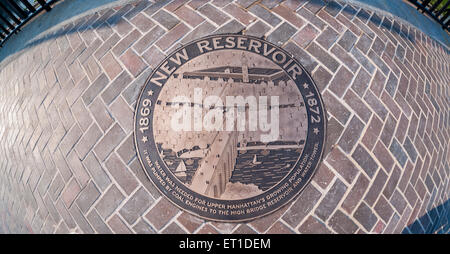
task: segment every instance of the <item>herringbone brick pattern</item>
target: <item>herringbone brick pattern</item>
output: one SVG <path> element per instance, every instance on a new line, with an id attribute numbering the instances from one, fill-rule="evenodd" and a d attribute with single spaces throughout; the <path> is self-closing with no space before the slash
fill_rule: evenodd
<path id="1" fill-rule="evenodd" d="M 408 24 L 359 7 L 332 1 L 289 0 L 285 1 L 211 0 L 184 0 L 151 2 L 144 0 L 127 5 L 103 10 L 70 23 L 36 41 L 0 71 L 0 232 L 39 233 L 306 233 L 398 233 L 421 217 L 413 230 L 417 232 L 428 230 L 440 214 L 426 215 L 428 211 L 449 199 L 450 81 L 450 59 L 449 50 Z M 283 47 L 294 55 L 312 75 L 322 92 L 329 118 L 326 156 L 313 181 L 293 203 L 268 216 L 243 224 L 207 222 L 180 210 L 162 197 L 145 175 L 136 156 L 133 140 L 133 113 L 138 93 L 145 80 L 161 59 L 175 48 L 195 38 L 214 33 L 238 33 L 262 37 Z"/>

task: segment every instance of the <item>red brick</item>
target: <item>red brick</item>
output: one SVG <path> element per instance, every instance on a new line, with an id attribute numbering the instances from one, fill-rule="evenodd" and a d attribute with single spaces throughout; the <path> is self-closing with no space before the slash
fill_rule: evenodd
<path id="1" fill-rule="evenodd" d="M 272 11 L 279 15 L 285 19 L 293 25 L 298 28 L 302 27 L 304 23 L 303 19 L 296 15 L 296 13 L 291 10 L 283 5 L 281 4 L 272 9 Z"/>
<path id="2" fill-rule="evenodd" d="M 348 213 L 351 214 L 354 210 L 360 201 L 368 187 L 370 182 L 369 181 L 364 175 L 365 174 L 359 174 L 359 176 L 349 193 L 345 199 L 342 204 L 342 208 Z"/>
<path id="3" fill-rule="evenodd" d="M 111 81 L 112 80 L 122 71 L 122 68 L 111 53 L 107 53 L 107 54 L 103 56 L 100 60 L 100 62 L 105 71 Z"/>
<path id="4" fill-rule="evenodd" d="M 329 184 L 333 179 L 334 177 L 334 173 L 323 163 L 322 163 L 316 173 L 313 179 L 322 189 L 326 189 Z"/>
<path id="5" fill-rule="evenodd" d="M 183 212 L 177 219 L 179 223 L 183 225 L 188 231 L 189 233 L 193 233 L 195 231 L 201 226 L 204 221 L 201 219 L 186 212 Z"/>
<path id="6" fill-rule="evenodd" d="M 390 199 L 397 185 L 400 180 L 401 173 L 401 169 L 397 166 L 395 166 L 383 191 L 383 195 L 388 199 Z"/>
<path id="7" fill-rule="evenodd" d="M 353 74 L 346 68 L 342 66 L 338 71 L 337 73 L 331 82 L 329 86 L 329 89 L 333 92 L 339 97 L 343 96 L 346 89 L 350 84 L 353 78 Z"/>
<path id="8" fill-rule="evenodd" d="M 381 164 L 386 171 L 389 172 L 394 164 L 394 160 L 391 155 L 389 151 L 387 149 L 382 143 L 379 140 L 374 148 L 373 152 L 375 156 Z"/>
<path id="9" fill-rule="evenodd" d="M 268 231 L 267 233 L 270 234 L 293 234 L 294 232 L 281 222 L 277 221 Z"/>
<path id="10" fill-rule="evenodd" d="M 131 231 L 122 220 L 121 218 L 116 215 L 114 215 L 110 220 L 109 218 L 108 224 L 112 230 L 114 232 L 117 234 L 129 234 L 133 233 Z"/>
<path id="11" fill-rule="evenodd" d="M 358 170 L 355 166 L 347 157 L 347 156 L 338 149 L 333 149 L 328 156 L 326 160 L 345 180 L 347 183 L 351 184 L 355 178 L 358 172 Z"/>
<path id="12" fill-rule="evenodd" d="M 140 29 L 144 33 L 150 30 L 155 24 L 155 23 L 151 21 L 151 20 L 141 13 L 139 13 L 131 20 L 131 24 L 132 23 Z"/>
<path id="13" fill-rule="evenodd" d="M 341 124 L 345 125 L 351 115 L 350 111 L 343 105 L 339 102 L 339 101 L 334 95 L 327 91 L 325 91 L 323 95 L 323 97 L 325 105 L 333 105 L 333 107 L 327 107 L 327 111 L 337 119 Z"/>
<path id="14" fill-rule="evenodd" d="M 175 0 L 168 4 L 164 7 L 165 9 L 171 12 L 173 12 L 178 9 L 184 7 L 184 5 L 190 0 Z"/>
<path id="15" fill-rule="evenodd" d="M 182 23 L 180 23 L 171 30 L 155 43 L 159 47 L 164 51 L 171 47 L 173 44 L 183 36 L 188 33 L 190 29 L 185 25 Z"/>
<path id="16" fill-rule="evenodd" d="M 331 232 L 324 223 L 312 216 L 309 216 L 305 221 L 299 228 L 298 230 L 300 233 L 307 234 L 330 234 Z"/>
<path id="17" fill-rule="evenodd" d="M 188 24 L 193 27 L 195 27 L 204 21 L 204 18 L 199 15 L 195 12 L 194 12 L 187 7 L 186 6 L 182 6 L 176 10 L 175 13 L 177 16 L 183 20 Z"/>
<path id="18" fill-rule="evenodd" d="M 288 206 L 284 206 L 284 207 L 271 214 L 268 215 L 257 219 L 250 222 L 249 224 L 261 233 L 265 232 L 275 221 L 283 215 L 286 210 L 287 210 Z"/>
<path id="19" fill-rule="evenodd" d="M 207 17 L 219 26 L 220 26 L 226 23 L 230 18 L 225 14 L 213 6 L 209 4 L 206 4 L 199 8 L 199 12 L 206 16 Z"/>
<path id="20" fill-rule="evenodd" d="M 350 89 L 349 89 L 345 95 L 343 99 L 356 113 L 365 123 L 368 123 L 372 113 L 371 111 L 355 93 Z"/>
<path id="21" fill-rule="evenodd" d="M 364 198 L 364 199 L 367 203 L 369 206 L 373 206 L 374 203 L 377 199 L 381 191 L 386 183 L 388 177 L 384 171 L 383 170 L 379 170 L 377 175 L 373 182 L 372 183 L 369 190 L 366 194 Z"/>
<path id="22" fill-rule="evenodd" d="M 198 232 L 197 230 L 197 234 L 218 234 L 219 232 L 213 227 L 207 224 L 205 224 Z"/>
<path id="23" fill-rule="evenodd" d="M 292 39 L 299 45 L 304 48 L 305 47 L 313 40 L 316 38 L 319 32 L 319 31 L 309 24 L 307 24 L 304 28 L 297 33 Z"/>
<path id="24" fill-rule="evenodd" d="M 255 17 L 250 14 L 239 7 L 235 4 L 230 4 L 223 8 L 224 12 L 225 11 L 241 22 L 242 24 L 247 25 L 251 24 L 255 19 Z"/>
<path id="25" fill-rule="evenodd" d="M 62 194 L 62 200 L 63 200 L 66 207 L 70 207 L 75 199 L 78 195 L 80 193 L 81 189 L 75 178 L 72 178 L 72 179 L 68 184 L 64 190 Z"/>
<path id="26" fill-rule="evenodd" d="M 133 50 L 129 49 L 120 57 L 120 59 L 130 73 L 135 77 L 140 76 L 138 75 L 147 68 L 147 64 L 142 60 L 142 58 L 137 55 L 136 54 Z"/>
<path id="27" fill-rule="evenodd" d="M 145 216 L 155 227 L 158 230 L 162 229 L 163 226 L 173 217 L 177 214 L 179 210 L 168 200 L 166 198 L 162 198 Z"/>
<path id="28" fill-rule="evenodd" d="M 373 115 L 368 127 L 366 130 L 364 135 L 362 139 L 362 143 L 370 150 L 372 150 L 375 145 L 376 141 L 377 140 L 383 126 L 383 122 L 375 115 Z"/>
<path id="29" fill-rule="evenodd" d="M 381 94 L 381 99 L 396 119 L 400 119 L 399 118 L 401 112 L 400 109 L 392 98 L 387 92 L 383 91 L 382 96 Z"/>

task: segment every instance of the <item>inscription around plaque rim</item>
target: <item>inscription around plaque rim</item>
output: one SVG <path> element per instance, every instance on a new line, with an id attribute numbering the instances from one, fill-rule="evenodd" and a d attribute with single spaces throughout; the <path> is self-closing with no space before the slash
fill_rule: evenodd
<path id="1" fill-rule="evenodd" d="M 177 206 L 195 215 L 209 220 L 235 222 L 251 220 L 273 212 L 288 203 L 302 191 L 312 178 L 321 161 L 325 145 L 327 119 L 323 102 L 317 86 L 299 61 L 280 47 L 256 37 L 233 34 L 223 34 L 204 37 L 178 48 L 160 63 L 147 80 L 138 98 L 135 113 L 135 141 L 138 157 L 147 176 L 164 196 Z"/>

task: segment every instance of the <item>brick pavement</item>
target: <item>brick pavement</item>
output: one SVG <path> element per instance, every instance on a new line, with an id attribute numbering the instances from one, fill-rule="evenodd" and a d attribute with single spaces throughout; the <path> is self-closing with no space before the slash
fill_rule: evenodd
<path id="1" fill-rule="evenodd" d="M 103 10 L 70 23 L 32 45 L 0 70 L 0 232 L 29 233 L 333 233 L 378 233 L 425 232 L 446 212 L 438 206 L 449 200 L 450 50 L 408 24 L 359 7 L 332 1 L 289 0 L 285 1 L 221 0 L 185 0 L 149 2 L 145 0 L 123 6 Z M 170 51 L 189 40 L 210 34 L 237 32 L 262 37 L 279 45 L 296 56 L 312 75 L 321 90 L 328 113 L 328 134 L 326 155 L 316 175 L 302 194 L 290 204 L 270 215 L 244 224 L 208 222 L 180 210 L 162 197 L 145 175 L 136 156 L 133 141 L 133 113 L 138 93 L 152 69 Z"/>

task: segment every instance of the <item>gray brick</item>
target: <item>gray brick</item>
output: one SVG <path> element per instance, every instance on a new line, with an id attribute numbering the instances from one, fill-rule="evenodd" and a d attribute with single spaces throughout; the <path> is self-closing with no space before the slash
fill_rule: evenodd
<path id="1" fill-rule="evenodd" d="M 118 215 L 114 215 L 108 222 L 108 224 L 113 231 L 114 232 L 117 234 L 130 234 L 132 233 L 130 229 L 128 227 Z"/>
<path id="2" fill-rule="evenodd" d="M 145 172 L 145 169 L 143 169 L 141 164 L 138 158 L 136 156 L 135 159 L 130 163 L 129 167 L 138 179 L 141 184 L 148 190 L 153 197 L 155 199 L 160 198 L 161 194 L 158 189 L 156 189 L 155 185 L 150 181 Z"/>
<path id="3" fill-rule="evenodd" d="M 65 135 L 66 135 L 66 131 L 61 123 L 59 123 L 57 127 L 54 130 L 47 144 L 47 147 L 52 154 L 56 149 Z"/>
<path id="4" fill-rule="evenodd" d="M 149 224 L 142 219 L 139 219 L 138 221 L 133 228 L 134 231 L 138 234 L 155 234 L 156 232 Z"/>
<path id="5" fill-rule="evenodd" d="M 300 223 L 303 219 L 312 209 L 321 196 L 321 194 L 316 188 L 311 185 L 308 185 L 295 202 L 286 212 L 283 217 L 283 220 L 287 222 L 290 226 L 295 227 Z"/>
<path id="6" fill-rule="evenodd" d="M 417 152 L 409 137 L 406 137 L 405 141 L 403 146 L 412 162 L 415 163 L 417 158 Z"/>
<path id="7" fill-rule="evenodd" d="M 84 159 L 83 164 L 85 167 L 89 172 L 92 177 L 93 181 L 94 181 L 101 191 L 103 191 L 108 187 L 111 182 L 111 181 L 106 173 L 102 167 L 93 153 L 92 152 Z"/>
<path id="8" fill-rule="evenodd" d="M 103 43 L 101 47 L 97 49 L 97 50 L 94 54 L 95 58 L 98 60 L 104 56 L 110 50 L 120 39 L 120 38 L 115 32 L 108 40 Z"/>
<path id="9" fill-rule="evenodd" d="M 301 8 L 296 12 L 300 15 L 305 19 L 312 23 L 315 26 L 322 30 L 327 26 L 323 21 L 306 8 Z"/>
<path id="10" fill-rule="evenodd" d="M 59 199 L 56 203 L 55 208 L 56 208 L 63 219 L 63 221 L 67 226 L 70 229 L 74 229 L 76 226 L 75 222 L 69 212 L 66 208 L 62 199 Z"/>
<path id="11" fill-rule="evenodd" d="M 163 7 L 168 3 L 171 1 L 164 0 L 162 1 L 158 1 L 154 3 L 152 3 L 149 7 L 144 10 L 144 12 L 150 16 L 152 16 L 155 12 L 159 10 Z"/>
<path id="12" fill-rule="evenodd" d="M 151 17 L 163 26 L 168 30 L 172 29 L 172 28 L 180 22 L 178 19 L 164 10 L 160 10 Z"/>
<path id="13" fill-rule="evenodd" d="M 224 25 L 214 32 L 216 34 L 234 33 L 238 33 L 245 29 L 245 27 L 240 23 L 236 20 L 234 19 Z"/>
<path id="14" fill-rule="evenodd" d="M 372 50 L 370 50 L 368 54 L 368 56 L 378 67 L 385 75 L 389 75 L 388 74 L 390 70 L 389 68 L 377 54 Z"/>
<path id="15" fill-rule="evenodd" d="M 323 8 L 326 4 L 327 3 L 323 1 L 325 0 L 311 0 L 309 1 L 299 1 L 302 2 L 307 2 L 304 7 L 311 11 L 311 12 L 315 14 Z"/>
<path id="16" fill-rule="evenodd" d="M 352 234 L 356 232 L 358 230 L 358 226 L 346 215 L 339 210 L 337 210 L 334 215 L 330 218 L 329 224 L 334 231 L 340 234 Z"/>
<path id="17" fill-rule="evenodd" d="M 112 50 L 112 51 L 116 56 L 120 56 L 121 55 L 138 40 L 142 35 L 138 30 L 134 30 L 131 32 L 116 45 Z"/>
<path id="18" fill-rule="evenodd" d="M 102 98 L 106 104 L 107 105 L 109 105 L 116 97 L 120 95 L 120 94 L 125 88 L 132 80 L 132 79 L 129 74 L 125 71 L 123 71 L 104 91 L 101 95 Z"/>
<path id="19" fill-rule="evenodd" d="M 283 45 L 287 40 L 297 32 L 297 29 L 290 25 L 286 22 L 282 23 L 277 29 L 270 34 L 267 38 L 268 41 L 273 43 L 279 46 Z"/>
<path id="20" fill-rule="evenodd" d="M 318 38 L 317 36 L 316 42 L 322 46 L 327 49 L 331 47 L 336 41 L 339 36 L 339 34 L 331 27 L 327 27 L 319 36 Z"/>
<path id="21" fill-rule="evenodd" d="M 68 130 L 70 129 L 75 121 L 71 112 L 69 106 L 65 100 L 64 100 L 58 105 L 57 105 L 59 113 L 60 118 L 62 123 L 63 124 L 65 129 Z"/>
<path id="22" fill-rule="evenodd" d="M 198 11 L 207 17 L 219 26 L 223 25 L 224 24 L 230 19 L 225 13 L 220 11 L 216 8 L 213 6 L 209 4 L 206 4 L 204 5 L 198 9 Z"/>
<path id="23" fill-rule="evenodd" d="M 76 201 L 77 204 L 81 211 L 85 214 L 90 208 L 98 198 L 100 196 L 100 192 L 92 181 L 90 181 L 86 186 L 80 193 Z"/>
<path id="24" fill-rule="evenodd" d="M 89 80 L 87 77 L 84 77 L 78 84 L 71 89 L 66 98 L 69 105 L 70 106 L 72 106 L 78 99 L 82 94 L 89 86 L 90 85 Z"/>
<path id="25" fill-rule="evenodd" d="M 368 73 L 362 68 L 360 68 L 360 69 L 352 84 L 352 88 L 358 96 L 363 97 L 364 94 L 366 90 L 370 83 L 371 77 L 372 76 Z"/>
<path id="26" fill-rule="evenodd" d="M 246 35 L 254 36 L 260 38 L 264 36 L 270 29 L 270 27 L 263 22 L 262 21 L 258 21 L 249 27 L 245 32 Z"/>
<path id="27" fill-rule="evenodd" d="M 385 87 L 386 91 L 388 92 L 391 97 L 394 97 L 398 86 L 398 78 L 391 72 L 389 76 L 388 80 Z"/>
<path id="28" fill-rule="evenodd" d="M 336 2 L 332 1 L 330 1 L 325 7 L 325 9 L 331 16 L 336 17 L 338 13 L 339 13 L 342 8 L 342 6 Z"/>
<path id="29" fill-rule="evenodd" d="M 63 156 L 67 156 L 67 155 L 72 149 L 81 137 L 82 136 L 82 132 L 80 128 L 76 123 L 69 131 L 60 144 L 60 149 L 63 155 Z"/>
<path id="30" fill-rule="evenodd" d="M 137 190 L 135 194 L 131 197 L 119 211 L 123 218 L 130 224 L 134 224 L 136 221 L 144 212 L 154 201 L 152 197 L 146 192 L 144 188 L 141 187 L 141 188 Z"/>
<path id="31" fill-rule="evenodd" d="M 96 143 L 100 138 L 102 136 L 102 132 L 98 125 L 94 123 L 91 126 L 83 136 L 78 143 L 75 148 L 79 155 L 82 160 L 83 160 Z"/>
<path id="32" fill-rule="evenodd" d="M 240 5 L 245 8 L 247 8 L 251 5 L 257 1 L 258 0 L 237 0 L 236 2 Z"/>
<path id="33" fill-rule="evenodd" d="M 373 214 L 372 210 L 363 202 L 362 202 L 355 212 L 354 216 L 356 220 L 358 220 L 367 231 L 371 231 L 378 219 L 377 218 L 375 214 Z"/>
<path id="34" fill-rule="evenodd" d="M 346 51 L 350 51 L 353 47 L 357 39 L 357 37 L 349 30 L 347 30 L 338 42 L 339 45 L 343 47 Z"/>
<path id="35" fill-rule="evenodd" d="M 106 161 L 105 165 L 111 175 L 127 194 L 131 194 L 138 186 L 138 183 L 135 177 L 114 153 L 110 156 L 110 158 Z"/>
<path id="36" fill-rule="evenodd" d="M 139 55 L 140 54 L 141 54 L 152 45 L 160 38 L 165 34 L 165 33 L 164 29 L 159 26 L 156 26 L 151 30 L 136 43 L 133 47 Z"/>
<path id="37" fill-rule="evenodd" d="M 203 37 L 208 35 L 212 34 L 212 32 L 216 30 L 216 27 L 207 21 L 205 21 L 200 25 L 198 26 L 188 34 L 181 40 L 181 43 L 184 44 L 188 43 L 193 40 L 197 38 Z"/>
<path id="38" fill-rule="evenodd" d="M 134 142 L 134 135 L 132 134 L 127 137 L 127 138 L 117 151 L 117 152 L 124 162 L 127 164 L 136 156 L 136 152 Z"/>
<path id="39" fill-rule="evenodd" d="M 114 117 L 119 123 L 122 126 L 126 133 L 132 132 L 133 128 L 133 112 L 126 102 L 122 97 L 118 97 L 111 105 L 110 108 Z"/>
<path id="40" fill-rule="evenodd" d="M 55 163 L 56 168 L 57 168 L 66 183 L 71 177 L 72 175 L 72 173 L 64 157 L 65 157 L 59 149 L 57 149 L 54 154 L 53 159 Z"/>
<path id="41" fill-rule="evenodd" d="M 122 202 L 125 198 L 124 196 L 117 187 L 113 184 L 101 198 L 97 203 L 96 205 L 96 209 L 103 219 L 107 219 L 117 208 Z"/>
<path id="42" fill-rule="evenodd" d="M 49 188 L 49 196 L 53 199 L 51 200 L 56 201 L 64 188 L 64 181 L 61 175 L 58 173 L 51 184 Z"/>
<path id="43" fill-rule="evenodd" d="M 82 164 L 80 159 L 75 151 L 72 151 L 67 157 L 67 162 L 71 169 L 74 174 L 75 177 L 80 184 L 82 189 L 85 185 L 86 185 L 90 178 L 89 174 L 87 172 Z"/>
<path id="44" fill-rule="evenodd" d="M 376 68 L 375 67 L 369 60 L 369 59 L 364 56 L 359 49 L 358 49 L 354 47 L 351 51 L 351 53 L 355 58 L 369 73 L 373 73 L 374 72 Z"/>
<path id="45" fill-rule="evenodd" d="M 364 147 L 360 145 L 358 145 L 352 155 L 352 156 L 355 160 L 367 174 L 371 178 L 373 177 L 375 173 L 378 168 L 378 165 Z"/>
<path id="46" fill-rule="evenodd" d="M 276 26 L 281 22 L 281 19 L 280 19 L 270 12 L 259 5 L 257 4 L 252 6 L 248 9 L 251 13 L 252 13 L 265 21 L 270 25 L 275 27 Z"/>
<path id="47" fill-rule="evenodd" d="M 374 208 L 376 212 L 382 219 L 385 223 L 388 223 L 394 211 L 388 201 L 382 196 L 381 195 L 377 203 Z"/>
<path id="48" fill-rule="evenodd" d="M 368 91 L 367 91 L 365 96 L 364 99 L 367 103 L 378 116 L 383 120 L 385 119 L 388 113 L 387 109 L 384 106 L 372 92 Z"/>
<path id="49" fill-rule="evenodd" d="M 124 137 L 125 139 L 125 133 L 122 129 L 118 124 L 115 124 L 103 137 L 97 144 L 94 149 L 95 152 L 97 156 L 100 161 L 104 161 L 108 156 L 121 142 Z"/>
<path id="50" fill-rule="evenodd" d="M 294 55 L 297 60 L 304 66 L 307 71 L 311 73 L 317 65 L 317 62 L 316 62 L 312 59 L 308 53 L 307 53 L 293 42 L 288 42 L 283 48 L 290 53 Z"/>
<path id="51" fill-rule="evenodd" d="M 281 2 L 283 1 L 281 0 L 262 0 L 261 3 L 263 5 L 270 9 L 271 9 L 276 6 Z"/>
<path id="52" fill-rule="evenodd" d="M 407 159 L 408 161 L 408 157 L 407 155 L 400 144 L 398 142 L 396 138 L 394 138 L 389 148 L 390 151 L 394 156 L 399 164 L 403 167 L 405 166 Z"/>
<path id="53" fill-rule="evenodd" d="M 325 51 L 318 46 L 317 44 L 313 42 L 308 46 L 307 51 L 313 55 L 315 57 L 324 65 L 333 72 L 336 72 L 340 64 L 331 56 Z"/>
<path id="54" fill-rule="evenodd" d="M 89 107 L 89 109 L 94 117 L 97 123 L 103 131 L 106 131 L 111 125 L 114 122 L 111 116 L 102 100 L 100 98 L 96 98 Z"/>
<path id="55" fill-rule="evenodd" d="M 150 74 L 151 74 L 152 70 L 151 68 L 148 68 L 136 79 L 122 92 L 122 95 L 129 105 L 133 105 L 137 99 L 140 91 L 147 79 Z"/>
<path id="56" fill-rule="evenodd" d="M 76 222 L 77 224 L 83 232 L 83 233 L 88 234 L 93 234 L 94 232 L 94 231 L 86 219 L 77 207 L 78 206 L 73 206 L 69 209 L 70 213 Z"/>
<path id="57" fill-rule="evenodd" d="M 97 233 L 102 234 L 112 234 L 112 232 L 109 228 L 103 221 L 102 219 L 98 214 L 94 208 L 86 217 L 87 219 L 90 223 Z"/>
<path id="58" fill-rule="evenodd" d="M 315 213 L 318 217 L 324 221 L 326 221 L 333 212 L 338 204 L 342 198 L 347 189 L 347 188 L 344 183 L 337 178 L 335 182 L 331 188 L 327 193 L 317 208 L 316 207 Z"/>
<path id="59" fill-rule="evenodd" d="M 356 73 L 358 70 L 360 66 L 358 62 L 353 59 L 350 54 L 345 51 L 341 46 L 337 45 L 336 45 L 332 47 L 331 52 L 340 60 L 344 63 L 344 65 L 350 69 L 352 73 Z"/>
<path id="60" fill-rule="evenodd" d="M 377 175 L 375 179 L 372 183 L 369 190 L 364 198 L 364 199 L 370 207 L 374 204 L 387 181 L 388 176 L 386 174 L 383 170 L 379 170 Z"/>
<path id="61" fill-rule="evenodd" d="M 348 126 L 345 130 L 340 139 L 338 143 L 341 148 L 347 153 L 350 153 L 353 148 L 358 140 L 364 128 L 364 123 L 355 116 L 354 115 Z"/>
<path id="62" fill-rule="evenodd" d="M 338 71 L 337 73 L 331 81 L 329 87 L 330 90 L 339 97 L 342 97 L 348 86 L 350 85 L 354 75 L 346 68 L 343 66 L 341 66 Z"/>
<path id="63" fill-rule="evenodd" d="M 377 36 L 373 43 L 371 48 L 372 48 L 373 51 L 380 56 L 382 56 L 382 54 L 385 48 L 385 42 L 384 42 L 378 37 Z"/>
<path id="64" fill-rule="evenodd" d="M 103 73 L 89 86 L 89 87 L 84 93 L 82 97 L 85 104 L 85 105 L 89 105 L 95 98 L 106 86 L 109 82 L 109 80 L 107 76 Z"/>

